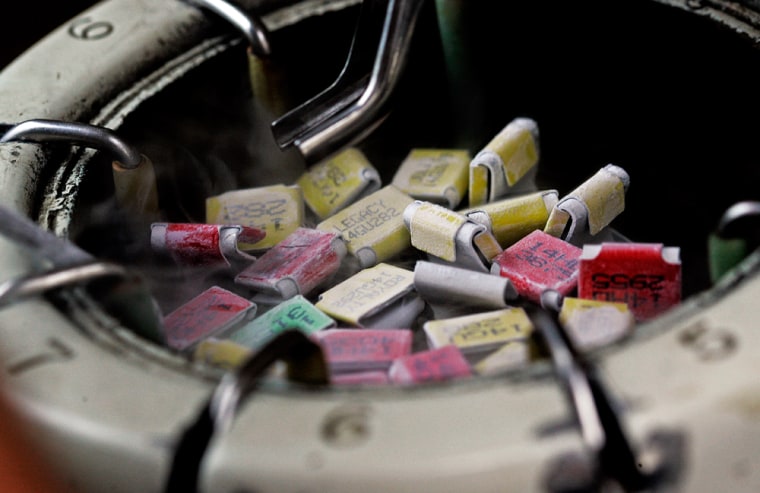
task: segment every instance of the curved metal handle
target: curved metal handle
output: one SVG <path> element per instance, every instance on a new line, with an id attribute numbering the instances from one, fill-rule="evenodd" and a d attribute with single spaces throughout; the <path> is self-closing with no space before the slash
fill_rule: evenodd
<path id="1" fill-rule="evenodd" d="M 130 170 L 139 167 L 144 158 L 140 152 L 120 138 L 117 134 L 108 128 L 79 122 L 70 122 L 46 119 L 31 119 L 14 125 L 0 137 L 0 143 L 4 143 L 16 141 L 41 143 L 54 141 L 85 145 L 85 146 L 110 152 L 115 155 L 115 161 L 121 168 Z"/>
<path id="2" fill-rule="evenodd" d="M 237 30 L 241 32 L 248 42 L 253 53 L 257 56 L 264 58 L 271 56 L 271 47 L 269 39 L 269 31 L 260 18 L 247 12 L 233 3 L 226 0 L 188 0 L 188 3 L 198 7 L 204 8 L 214 13 L 234 26 Z"/>

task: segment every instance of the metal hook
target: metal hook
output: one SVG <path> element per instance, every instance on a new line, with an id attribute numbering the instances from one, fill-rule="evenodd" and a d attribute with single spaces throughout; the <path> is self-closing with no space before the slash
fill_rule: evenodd
<path id="1" fill-rule="evenodd" d="M 253 53 L 258 56 L 263 58 L 271 56 L 271 47 L 269 39 L 269 32 L 262 20 L 233 3 L 225 0 L 188 0 L 190 4 L 209 10 L 231 24 L 244 35 Z"/>
<path id="2" fill-rule="evenodd" d="M 201 465 L 209 444 L 214 436 L 229 429 L 238 413 L 243 402 L 257 387 L 269 368 L 278 361 L 283 361 L 287 364 L 288 376 L 292 381 L 306 384 L 325 385 L 329 383 L 329 371 L 320 345 L 311 339 L 298 329 L 290 328 L 279 334 L 251 356 L 235 371 L 224 375 L 196 419 L 183 433 L 177 445 L 165 489 L 166 493 L 182 492 L 187 493 L 197 492 Z"/>
<path id="3" fill-rule="evenodd" d="M 0 285 L 0 309 L 27 298 L 40 295 L 52 290 L 104 277 L 127 277 L 127 272 L 123 267 L 109 262 L 94 262 L 70 267 L 56 268 L 37 274 L 23 276 L 6 281 Z"/>
<path id="4" fill-rule="evenodd" d="M 0 137 L 0 143 L 6 143 L 16 141 L 41 143 L 53 141 L 59 141 L 68 142 L 111 152 L 116 158 L 114 164 L 123 169 L 130 170 L 138 168 L 145 158 L 139 151 L 125 142 L 114 132 L 107 128 L 79 122 L 69 122 L 46 119 L 32 119 L 14 125 Z"/>
<path id="5" fill-rule="evenodd" d="M 747 228 L 742 228 L 750 220 L 756 220 L 760 219 L 760 202 L 756 201 L 741 201 L 734 204 L 725 210 L 719 221 L 717 228 L 717 234 L 722 237 L 747 236 Z"/>
<path id="6" fill-rule="evenodd" d="M 38 274 L 32 274 L 9 280 L 0 285 L 0 308 L 22 299 L 74 284 L 116 278 L 117 283 L 99 286 L 97 294 L 120 321 L 140 335 L 156 342 L 163 343 L 159 311 L 157 305 L 139 277 L 132 275 L 121 266 L 107 262 L 98 261 L 95 257 L 75 244 L 44 229 L 16 210 L 0 205 L 0 234 L 15 242 L 48 264 L 48 270 Z"/>
<path id="7" fill-rule="evenodd" d="M 708 236 L 708 252 L 710 279 L 714 283 L 722 278 L 736 267 L 753 251 L 757 249 L 760 244 L 760 202 L 747 200 L 735 203 L 726 210 L 721 217 L 714 232 Z"/>

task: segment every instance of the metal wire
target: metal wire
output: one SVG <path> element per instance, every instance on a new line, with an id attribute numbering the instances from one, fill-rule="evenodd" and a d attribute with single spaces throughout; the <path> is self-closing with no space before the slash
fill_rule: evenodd
<path id="1" fill-rule="evenodd" d="M 110 152 L 115 156 L 115 160 L 121 168 L 130 170 L 136 168 L 141 164 L 143 157 L 139 151 L 124 141 L 113 131 L 104 127 L 78 122 L 70 122 L 46 119 L 32 119 L 14 125 L 0 137 L 0 144 L 14 141 L 43 143 L 48 142 L 68 142 Z"/>
<path id="2" fill-rule="evenodd" d="M 245 37 L 249 44 L 252 52 L 257 56 L 264 58 L 271 56 L 271 45 L 269 40 L 270 34 L 264 23 L 255 15 L 242 9 L 240 6 L 226 0 L 188 0 L 191 5 L 207 9 L 220 17 L 235 27 Z"/>

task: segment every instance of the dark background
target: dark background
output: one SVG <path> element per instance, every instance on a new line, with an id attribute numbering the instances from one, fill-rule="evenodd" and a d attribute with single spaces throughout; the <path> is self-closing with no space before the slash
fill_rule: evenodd
<path id="1" fill-rule="evenodd" d="M 99 3 L 94 0 L 46 0 L 24 0 L 5 2 L 2 9 L 5 28 L 0 31 L 0 67 L 4 67 L 37 41 L 48 33 L 94 4 Z"/>

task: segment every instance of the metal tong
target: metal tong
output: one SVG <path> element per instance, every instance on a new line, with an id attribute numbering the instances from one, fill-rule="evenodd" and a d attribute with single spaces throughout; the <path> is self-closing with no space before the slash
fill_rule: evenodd
<path id="1" fill-rule="evenodd" d="M 308 163 L 319 161 L 364 138 L 382 123 L 388 114 L 387 104 L 403 72 L 411 40 L 423 0 L 363 0 L 354 36 L 346 63 L 335 82 L 316 96 L 283 115 L 272 123 L 272 132 L 277 143 L 282 149 L 293 145 Z"/>
<path id="2" fill-rule="evenodd" d="M 311 163 L 321 160 L 362 139 L 379 126 L 388 114 L 386 104 L 390 98 L 404 69 L 411 38 L 424 0 L 363 0 L 356 28 L 347 60 L 337 79 L 324 91 L 281 116 L 272 123 L 273 136 L 281 149 L 294 146 L 306 161 Z M 230 0 L 185 0 L 190 4 L 210 11 L 230 23 L 246 37 L 254 53 L 260 57 L 267 58 L 271 55 L 269 33 L 262 21 Z"/>

